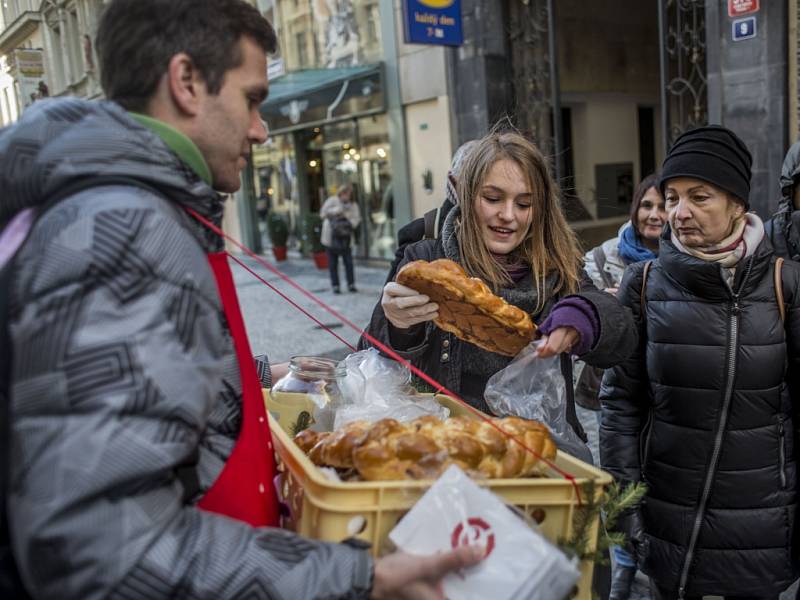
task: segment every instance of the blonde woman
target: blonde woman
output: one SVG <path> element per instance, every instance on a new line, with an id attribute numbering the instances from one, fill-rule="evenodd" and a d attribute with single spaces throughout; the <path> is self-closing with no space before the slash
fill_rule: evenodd
<path id="1" fill-rule="evenodd" d="M 582 271 L 582 251 L 560 208 L 557 187 L 550 174 L 547 161 L 535 145 L 516 132 L 493 132 L 477 142 L 466 158 L 457 185 L 459 204 L 447 214 L 439 240 L 422 240 L 407 247 L 402 265 L 412 260 L 448 258 L 461 264 L 469 275 L 481 278 L 508 302 L 530 313 L 546 340 L 539 354 L 544 357 L 563 353 L 562 371 L 570 375 L 570 352 L 599 367 L 611 367 L 633 351 L 637 340 L 630 313 L 608 294 L 598 291 Z M 376 307 L 367 331 L 410 360 L 416 366 L 482 411 L 491 413 L 482 396 L 488 379 L 512 360 L 479 348 L 433 326 L 438 307 L 425 296 L 392 281 L 384 286 L 381 302 Z M 574 428 L 582 434 L 570 401 L 567 416 Z"/>

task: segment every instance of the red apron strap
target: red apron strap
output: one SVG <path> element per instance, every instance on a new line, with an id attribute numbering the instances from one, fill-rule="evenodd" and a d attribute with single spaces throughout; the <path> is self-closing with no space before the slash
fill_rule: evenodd
<path id="1" fill-rule="evenodd" d="M 279 526 L 278 503 L 272 482 L 276 472 L 271 438 L 259 380 L 257 374 L 226 253 L 208 254 L 209 263 L 214 274 L 227 321 L 232 335 L 240 371 L 242 391 L 242 426 L 236 445 L 218 478 L 199 503 L 200 508 L 247 522 L 254 526 Z"/>

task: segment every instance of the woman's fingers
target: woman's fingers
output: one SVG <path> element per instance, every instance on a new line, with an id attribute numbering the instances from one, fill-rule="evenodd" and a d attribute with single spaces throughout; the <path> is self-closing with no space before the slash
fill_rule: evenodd
<path id="1" fill-rule="evenodd" d="M 426 305 L 430 303 L 430 299 L 426 296 L 415 292 L 415 296 L 409 296 L 395 297 L 393 301 L 398 308 L 405 309 L 409 309 Z"/>
<path id="2" fill-rule="evenodd" d="M 385 285 L 384 289 L 384 293 L 391 296 L 410 296 L 421 295 L 417 291 L 413 289 L 395 282 L 390 282 Z"/>
<path id="3" fill-rule="evenodd" d="M 537 350 L 537 356 L 541 358 L 546 358 L 554 356 L 564 352 L 570 352 L 580 338 L 578 331 L 571 327 L 562 327 L 552 331 L 549 335 L 541 337 L 542 343 Z"/>
<path id="4" fill-rule="evenodd" d="M 393 282 L 386 284 L 381 302 L 386 317 L 396 328 L 406 329 L 414 325 L 435 319 L 438 315 L 438 304 L 430 302 L 428 296 L 419 293 L 412 289 Z"/>

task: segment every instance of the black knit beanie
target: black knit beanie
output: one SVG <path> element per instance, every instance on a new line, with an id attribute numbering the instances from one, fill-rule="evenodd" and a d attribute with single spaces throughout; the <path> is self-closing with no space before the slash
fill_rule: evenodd
<path id="1" fill-rule="evenodd" d="M 670 178 L 691 177 L 708 182 L 730 193 L 745 203 L 745 209 L 749 211 L 749 202 L 752 156 L 743 141 L 734 133 L 728 129 L 718 125 L 710 125 L 688 131 L 679 136 L 670 149 L 663 163 L 659 185 L 660 191 L 664 196 L 665 184 Z"/>

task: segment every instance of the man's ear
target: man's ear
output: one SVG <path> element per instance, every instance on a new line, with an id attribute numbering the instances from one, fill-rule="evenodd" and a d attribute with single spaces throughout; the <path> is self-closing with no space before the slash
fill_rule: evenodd
<path id="1" fill-rule="evenodd" d="M 177 109 L 186 115 L 193 117 L 198 115 L 201 109 L 202 101 L 206 94 L 206 86 L 204 81 L 189 55 L 185 53 L 178 53 L 171 58 L 168 65 L 167 76 L 168 89 Z"/>

